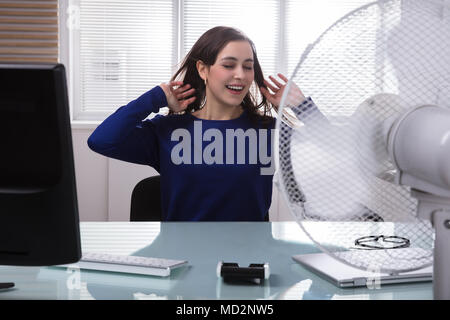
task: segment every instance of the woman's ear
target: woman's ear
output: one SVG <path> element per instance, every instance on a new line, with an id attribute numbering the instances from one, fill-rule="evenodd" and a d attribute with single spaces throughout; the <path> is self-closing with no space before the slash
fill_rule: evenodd
<path id="1" fill-rule="evenodd" d="M 203 61 L 199 60 L 196 63 L 197 70 L 199 74 L 199 75 L 202 79 L 202 80 L 206 82 L 207 80 L 208 73 L 209 69 L 208 67 Z"/>

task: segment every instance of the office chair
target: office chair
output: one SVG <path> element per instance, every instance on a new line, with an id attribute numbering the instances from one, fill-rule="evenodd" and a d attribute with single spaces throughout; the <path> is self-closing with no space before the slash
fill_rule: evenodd
<path id="1" fill-rule="evenodd" d="M 130 221 L 162 221 L 160 186 L 160 176 L 156 175 L 142 180 L 134 187 L 131 198 Z M 264 221 L 269 221 L 269 212 L 267 212 Z"/>
<path id="2" fill-rule="evenodd" d="M 146 178 L 140 181 L 134 188 L 132 193 L 131 200 L 130 221 L 162 221 L 161 204 L 160 177 L 159 175 Z"/>

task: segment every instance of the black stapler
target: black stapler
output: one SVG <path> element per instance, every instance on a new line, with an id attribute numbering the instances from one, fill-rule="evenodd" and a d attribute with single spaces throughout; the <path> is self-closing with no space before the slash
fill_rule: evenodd
<path id="1" fill-rule="evenodd" d="M 239 267 L 238 263 L 234 263 L 219 261 L 217 268 L 217 276 L 223 278 L 225 282 L 253 282 L 262 283 L 263 280 L 269 279 L 270 274 L 269 263 L 259 264 L 251 264 L 247 267 Z"/>

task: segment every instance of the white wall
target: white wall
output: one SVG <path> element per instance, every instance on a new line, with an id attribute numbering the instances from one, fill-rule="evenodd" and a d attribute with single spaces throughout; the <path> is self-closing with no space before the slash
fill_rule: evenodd
<path id="1" fill-rule="evenodd" d="M 89 125 L 72 125 L 72 133 L 78 197 L 80 221 L 129 221 L 131 194 L 134 187 L 139 181 L 147 177 L 157 174 L 155 170 L 148 166 L 138 165 L 107 158 L 90 150 L 87 145 L 87 140 L 92 131 L 95 126 Z M 271 221 L 278 221 L 293 220 L 283 200 L 276 187 L 274 185 L 273 192 L 272 206 L 269 211 Z"/>
<path id="2" fill-rule="evenodd" d="M 108 190 L 107 186 L 108 178 L 108 159 L 93 152 L 87 146 L 87 139 L 92 131 L 92 129 L 73 129 L 72 134 L 74 155 L 76 178 L 78 200 L 80 221 L 108 221 Z"/>

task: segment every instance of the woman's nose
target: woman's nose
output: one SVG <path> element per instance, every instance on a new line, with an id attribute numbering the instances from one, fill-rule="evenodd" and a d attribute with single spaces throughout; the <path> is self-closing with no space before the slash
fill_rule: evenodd
<path id="1" fill-rule="evenodd" d="M 236 69 L 235 67 L 235 72 L 234 77 L 237 79 L 242 79 L 244 76 L 244 71 L 242 67 L 237 67 Z"/>

